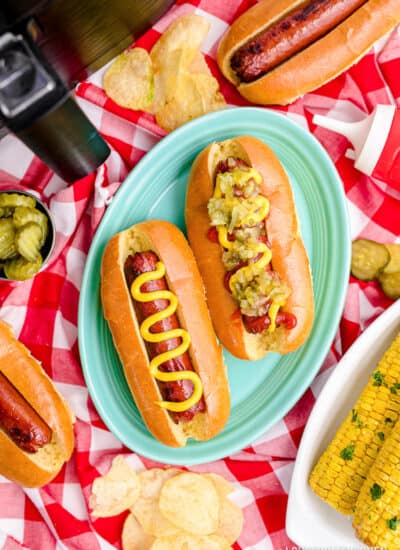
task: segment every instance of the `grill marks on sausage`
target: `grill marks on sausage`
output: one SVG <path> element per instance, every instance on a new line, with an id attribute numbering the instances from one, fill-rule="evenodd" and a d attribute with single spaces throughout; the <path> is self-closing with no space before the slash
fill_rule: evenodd
<path id="1" fill-rule="evenodd" d="M 262 76 L 328 33 L 362 6 L 368 0 L 309 0 L 287 14 L 250 40 L 238 49 L 231 58 L 231 67 L 242 82 L 251 82 Z"/>
<path id="2" fill-rule="evenodd" d="M 30 453 L 35 453 L 46 444 L 50 442 L 52 434 L 51 430 L 46 423 L 22 395 L 2 372 L 0 372 L 0 427 L 12 440 L 17 445 L 23 450 Z"/>
<path id="3" fill-rule="evenodd" d="M 131 254 L 125 261 L 124 270 L 127 283 L 130 288 L 134 280 L 142 273 L 154 271 L 159 260 L 156 254 L 150 251 Z M 193 390 L 193 383 L 187 379 L 169 382 L 157 382 L 164 400 L 175 402 L 181 402 L 191 397 Z M 148 302 L 139 302 L 132 299 L 135 311 L 139 324 L 152 315 L 165 309 L 169 304 L 169 300 L 156 300 Z M 159 369 L 165 372 L 174 372 L 188 370 L 194 371 L 188 352 L 181 355 L 162 364 Z M 146 349 L 150 360 L 164 352 L 175 349 L 181 342 L 181 338 L 173 338 L 157 343 L 145 342 Z M 200 401 L 188 410 L 181 412 L 169 412 L 176 423 L 182 421 L 190 421 L 199 412 L 205 412 L 205 404 L 203 396 Z M 178 317 L 174 314 L 154 324 L 150 329 L 152 333 L 161 333 L 179 327 Z M 165 277 L 159 279 L 145 283 L 141 287 L 141 292 L 151 292 L 159 290 L 169 290 Z"/>

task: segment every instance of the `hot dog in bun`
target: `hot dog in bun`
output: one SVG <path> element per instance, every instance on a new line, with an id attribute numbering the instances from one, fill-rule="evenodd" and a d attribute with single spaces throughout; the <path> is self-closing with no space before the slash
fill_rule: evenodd
<path id="1" fill-rule="evenodd" d="M 210 439 L 222 429 L 228 419 L 230 408 L 229 388 L 221 347 L 217 342 L 205 300 L 204 289 L 193 254 L 184 236 L 177 227 L 167 221 L 151 220 L 134 225 L 111 238 L 104 251 L 101 270 L 101 297 L 105 316 L 130 389 L 143 420 L 153 435 L 164 444 L 175 447 L 184 446 L 188 437 L 203 440 Z"/>
<path id="2" fill-rule="evenodd" d="M 400 20 L 400 0 L 261 0 L 238 18 L 229 29 L 220 42 L 217 54 L 218 64 L 225 77 L 235 85 L 241 95 L 251 102 L 261 104 L 276 104 L 285 105 L 334 78 L 347 69 L 366 53 L 374 43 L 392 29 Z"/>
<path id="3" fill-rule="evenodd" d="M 295 350 L 305 341 L 311 329 L 314 313 L 313 291 L 308 257 L 300 235 L 291 186 L 285 170 L 272 150 L 260 140 L 254 137 L 243 136 L 207 146 L 196 159 L 191 170 L 187 192 L 185 213 L 188 238 L 205 285 L 208 304 L 216 333 L 226 349 L 239 358 L 254 360 L 262 358 L 269 350 L 284 354 Z"/>
<path id="4" fill-rule="evenodd" d="M 55 477 L 65 463 L 71 456 L 74 447 L 73 424 L 73 416 L 67 404 L 39 363 L 24 345 L 14 338 L 11 328 L 4 322 L 0 320 L 0 474 L 26 487 L 37 487 L 45 485 Z"/>

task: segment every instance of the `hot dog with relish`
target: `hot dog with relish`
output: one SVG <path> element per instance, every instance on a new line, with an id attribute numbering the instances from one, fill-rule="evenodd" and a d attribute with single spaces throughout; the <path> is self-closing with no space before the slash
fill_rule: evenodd
<path id="1" fill-rule="evenodd" d="M 205 285 L 208 304 L 216 333 L 226 349 L 239 358 L 254 360 L 261 358 L 269 351 L 288 353 L 298 348 L 307 338 L 312 326 L 314 311 L 313 289 L 308 257 L 299 230 L 292 191 L 287 174 L 273 151 L 258 139 L 246 135 L 207 146 L 196 159 L 191 170 L 187 192 L 185 213 L 188 238 Z"/>

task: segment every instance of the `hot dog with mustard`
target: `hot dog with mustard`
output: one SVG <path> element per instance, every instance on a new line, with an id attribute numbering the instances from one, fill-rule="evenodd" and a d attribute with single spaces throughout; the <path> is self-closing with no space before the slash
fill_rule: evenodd
<path id="1" fill-rule="evenodd" d="M 287 354 L 302 345 L 310 333 L 314 315 L 314 299 L 309 261 L 300 233 L 290 181 L 279 159 L 265 143 L 255 137 L 242 136 L 211 144 L 198 155 L 192 166 L 187 192 L 185 213 L 188 238 L 205 285 L 208 304 L 216 333 L 223 345 L 237 358 L 253 360 L 262 358 L 269 350 Z"/>
<path id="2" fill-rule="evenodd" d="M 334 78 L 351 66 L 370 49 L 375 42 L 391 30 L 400 20 L 400 0 L 261 0 L 235 20 L 219 44 L 217 55 L 218 64 L 225 77 L 235 85 L 241 95 L 253 103 L 285 105 Z"/>
<path id="3" fill-rule="evenodd" d="M 217 341 L 206 305 L 203 286 L 193 254 L 184 236 L 176 226 L 163 220 L 150 220 L 135 225 L 111 238 L 104 251 L 101 272 L 101 296 L 105 318 L 108 323 L 132 395 L 145 423 L 153 435 L 164 444 L 177 447 L 184 446 L 189 436 L 204 441 L 213 437 L 223 428 L 228 418 L 230 408 L 229 387 L 221 347 Z"/>

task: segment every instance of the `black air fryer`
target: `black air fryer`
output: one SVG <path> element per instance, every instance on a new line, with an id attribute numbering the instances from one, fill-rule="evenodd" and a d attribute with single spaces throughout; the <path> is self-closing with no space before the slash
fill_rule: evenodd
<path id="1" fill-rule="evenodd" d="M 8 129 L 14 133 L 53 170 L 69 183 L 92 172 L 105 161 L 110 152 L 107 145 L 70 95 L 70 91 L 77 82 L 85 78 L 120 52 L 149 27 L 168 9 L 173 1 L 156 0 L 0 0 L 0 127 L 0 134 L 4 135 Z"/>

